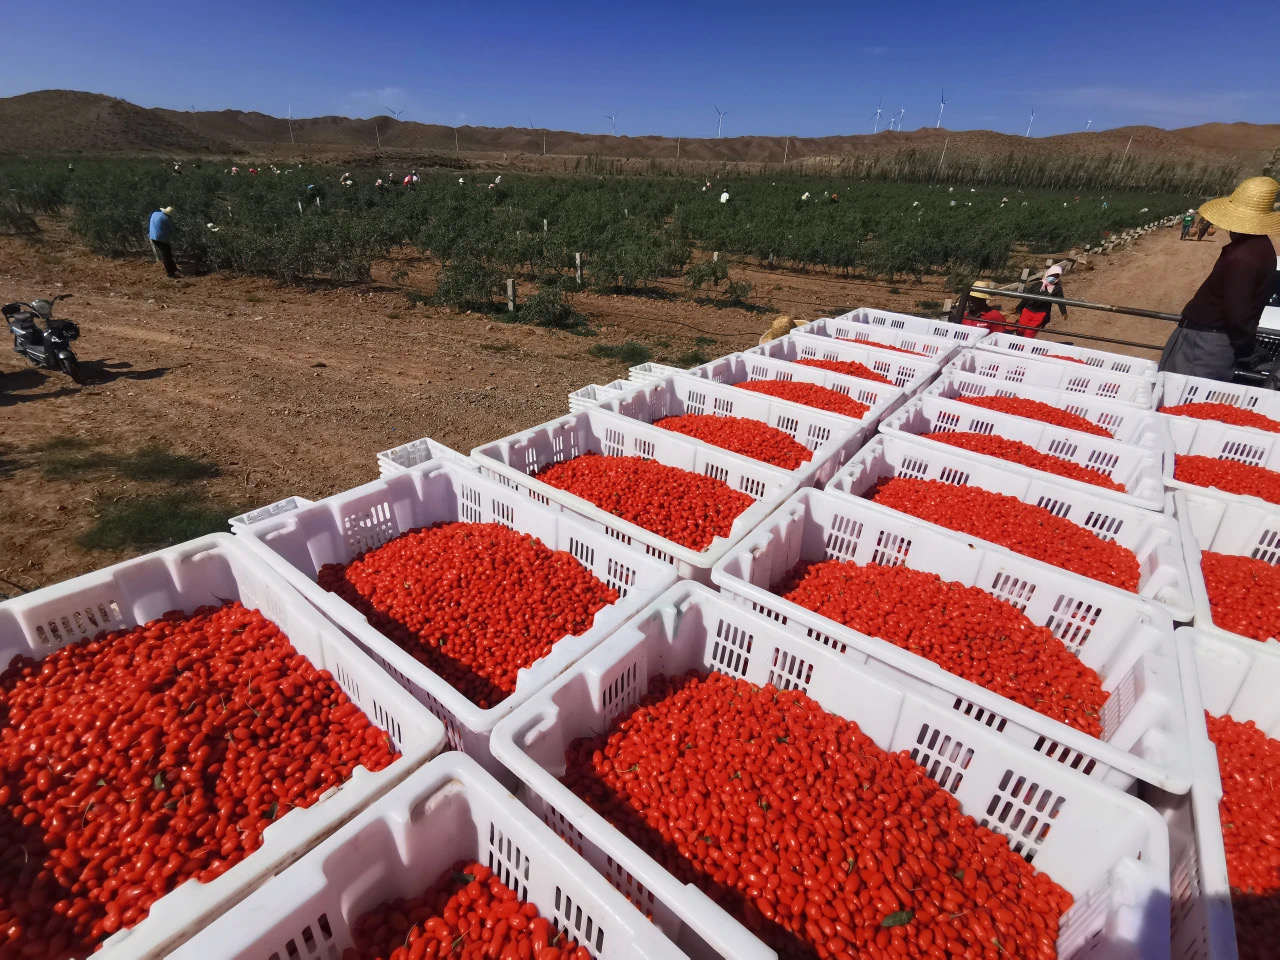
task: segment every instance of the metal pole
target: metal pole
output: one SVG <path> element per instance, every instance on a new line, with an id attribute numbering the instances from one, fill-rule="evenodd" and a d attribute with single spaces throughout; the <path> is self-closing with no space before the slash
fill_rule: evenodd
<path id="1" fill-rule="evenodd" d="M 1153 311 L 1130 307 L 1122 307 L 1067 299 L 1034 293 L 993 291 L 991 287 L 971 287 L 966 290 L 966 294 L 974 290 L 1000 298 L 1022 299 L 1053 304 L 1059 304 L 1093 310 L 1175 322 L 1180 322 L 1182 318 L 1178 315 Z"/>

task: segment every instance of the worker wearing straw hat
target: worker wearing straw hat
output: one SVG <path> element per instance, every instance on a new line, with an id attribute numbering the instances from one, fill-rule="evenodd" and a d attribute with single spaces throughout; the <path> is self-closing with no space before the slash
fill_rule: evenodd
<path id="1" fill-rule="evenodd" d="M 979 327 L 992 332 L 1004 332 L 1008 329 L 1005 316 L 1002 311 L 991 302 L 991 294 L 982 292 L 976 289 L 971 289 L 967 299 L 966 311 L 961 320 L 962 325 Z M 991 281 L 979 280 L 972 284 L 972 288 L 994 289 Z"/>
<path id="2" fill-rule="evenodd" d="M 795 320 L 785 315 L 780 315 L 773 320 L 770 326 L 760 338 L 759 343 L 762 345 L 789 334 L 794 330 L 802 327 L 809 321 Z"/>
<path id="3" fill-rule="evenodd" d="M 152 213 L 149 222 L 149 239 L 157 262 L 162 263 L 168 276 L 172 278 L 181 276 L 173 257 L 171 241 L 171 216 L 175 209 L 171 206 L 165 206 Z"/>
<path id="4" fill-rule="evenodd" d="M 1276 269 L 1276 251 L 1267 234 L 1280 235 L 1280 213 L 1275 210 L 1280 183 L 1269 177 L 1255 177 L 1244 180 L 1229 197 L 1216 198 L 1199 207 L 1203 219 L 1230 232 L 1230 242 L 1224 247 L 1208 278 L 1183 309 L 1179 325 L 1167 341 L 1158 366 L 1162 371 L 1225 381 L 1231 380 L 1236 365 L 1252 369 L 1263 359 L 1256 355 L 1256 332 Z"/>

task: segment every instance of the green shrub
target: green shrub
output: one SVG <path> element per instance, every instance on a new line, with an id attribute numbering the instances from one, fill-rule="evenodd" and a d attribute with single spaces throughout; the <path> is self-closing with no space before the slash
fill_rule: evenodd
<path id="1" fill-rule="evenodd" d="M 571 307 L 560 288 L 544 287 L 518 307 L 516 314 L 516 322 L 531 324 L 537 326 L 579 332 L 584 330 L 587 326 L 586 318 Z"/>
<path id="2" fill-rule="evenodd" d="M 727 265 L 721 261 L 713 261 L 707 260 L 695 264 L 689 268 L 686 274 L 686 282 L 690 290 L 698 290 L 705 284 L 716 286 L 727 279 L 728 275 Z"/>
<path id="3" fill-rule="evenodd" d="M 447 264 L 441 272 L 434 299 L 435 303 L 466 310 L 490 311 L 495 308 L 495 299 L 502 287 L 502 282 L 497 272 L 477 259 L 470 257 L 464 257 Z"/>

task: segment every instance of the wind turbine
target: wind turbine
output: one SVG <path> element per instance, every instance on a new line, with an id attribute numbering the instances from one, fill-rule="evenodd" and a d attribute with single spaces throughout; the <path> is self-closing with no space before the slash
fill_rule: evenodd
<path id="1" fill-rule="evenodd" d="M 1029 123 L 1027 129 L 1025 136 L 1029 138 L 1031 130 L 1036 115 L 1034 109 L 1033 109 L 1030 115 Z"/>
<path id="2" fill-rule="evenodd" d="M 878 126 L 882 116 L 882 99 L 881 97 L 876 110 L 868 119 L 872 119 L 876 122 L 873 130 L 873 134 L 878 132 Z"/>
<path id="3" fill-rule="evenodd" d="M 401 116 L 405 111 L 404 109 L 397 111 L 388 106 L 384 105 L 385 108 L 388 112 L 394 119 L 399 120 Z"/>
<path id="4" fill-rule="evenodd" d="M 1092 119 L 1088 119 L 1086 125 L 1085 132 L 1089 132 L 1092 123 Z"/>
<path id="5" fill-rule="evenodd" d="M 902 129 L 902 120 L 905 113 L 905 107 L 901 107 L 897 119 L 897 129 L 900 133 Z"/>
<path id="6" fill-rule="evenodd" d="M 935 129 L 940 128 L 941 121 L 945 107 L 947 102 L 945 98 L 945 87 L 941 88 L 940 107 Z"/>
<path id="7" fill-rule="evenodd" d="M 722 125 L 724 116 L 728 115 L 729 111 L 720 111 L 718 107 L 712 104 L 718 115 L 717 138 L 722 138 Z"/>
<path id="8" fill-rule="evenodd" d="M 196 132 L 199 133 L 198 120 L 194 105 L 191 105 L 190 110 L 192 114 Z"/>
<path id="9" fill-rule="evenodd" d="M 542 155 L 545 156 L 546 152 L 546 136 L 545 131 L 542 134 Z M 532 122 L 531 115 L 527 115 L 528 121 L 529 130 L 536 132 Z"/>
<path id="10" fill-rule="evenodd" d="M 605 119 L 610 119 L 612 127 L 612 135 L 616 137 L 616 112 L 612 115 L 603 115 Z"/>
<path id="11" fill-rule="evenodd" d="M 287 121 L 291 140 L 291 144 L 296 144 L 296 143 L 292 129 L 292 116 L 291 103 L 288 107 L 287 117 Z"/>

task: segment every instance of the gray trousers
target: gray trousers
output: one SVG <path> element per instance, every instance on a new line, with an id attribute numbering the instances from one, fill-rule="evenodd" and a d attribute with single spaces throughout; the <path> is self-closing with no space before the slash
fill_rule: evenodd
<path id="1" fill-rule="evenodd" d="M 1216 331 L 1190 330 L 1179 326 L 1169 338 L 1164 348 L 1158 365 L 1160 371 L 1223 381 L 1231 381 L 1234 367 L 1234 351 L 1225 333 Z"/>

